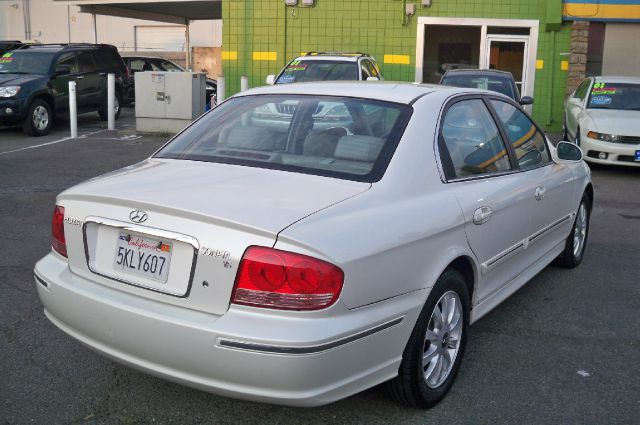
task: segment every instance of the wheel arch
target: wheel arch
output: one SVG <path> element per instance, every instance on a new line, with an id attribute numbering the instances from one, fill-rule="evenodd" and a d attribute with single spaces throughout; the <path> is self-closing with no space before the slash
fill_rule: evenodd
<path id="1" fill-rule="evenodd" d="M 50 107 L 52 116 L 55 117 L 56 113 L 55 102 L 53 97 L 50 93 L 44 92 L 38 92 L 40 93 L 33 94 L 28 103 L 29 107 L 34 101 L 39 99 L 45 101 L 49 106 Z"/>
<path id="2" fill-rule="evenodd" d="M 473 298 L 477 281 L 478 268 L 477 268 L 475 263 L 469 255 L 461 255 L 451 261 L 445 269 L 454 269 L 461 273 L 465 281 L 468 290 L 469 300 L 473 306 Z"/>
<path id="3" fill-rule="evenodd" d="M 591 211 L 593 209 L 594 201 L 594 195 L 595 197 L 593 185 L 591 182 L 586 185 L 584 192 L 587 196 L 589 199 L 590 206 L 589 207 Z"/>

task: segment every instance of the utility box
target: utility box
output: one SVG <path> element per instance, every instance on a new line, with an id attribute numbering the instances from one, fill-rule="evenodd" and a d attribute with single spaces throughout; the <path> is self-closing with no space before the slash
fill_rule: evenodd
<path id="1" fill-rule="evenodd" d="M 180 131 L 205 112 L 206 84 L 206 77 L 205 73 L 179 72 L 157 72 L 149 71 L 135 73 L 135 98 L 136 130 L 144 132 L 168 132 L 175 133 Z"/>

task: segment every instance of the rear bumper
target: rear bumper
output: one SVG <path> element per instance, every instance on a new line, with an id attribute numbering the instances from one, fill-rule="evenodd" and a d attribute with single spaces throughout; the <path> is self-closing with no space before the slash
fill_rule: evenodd
<path id="1" fill-rule="evenodd" d="M 610 143 L 601 141 L 597 141 L 589 138 L 584 135 L 581 139 L 581 147 L 585 155 L 584 159 L 590 162 L 604 164 L 620 165 L 640 167 L 640 162 L 634 160 L 636 150 L 640 150 L 640 144 L 636 145 L 632 144 Z M 599 158 L 600 153 L 607 154 L 605 159 Z"/>
<path id="2" fill-rule="evenodd" d="M 233 305 L 225 315 L 219 316 L 165 304 L 108 288 L 71 273 L 66 262 L 50 253 L 35 266 L 36 285 L 47 316 L 57 327 L 101 354 L 121 363 L 170 380 L 224 396 L 294 406 L 317 406 L 341 399 L 390 379 L 396 375 L 404 348 L 426 295 L 421 293 L 413 293 L 360 309 L 342 311 L 331 317 L 311 317 L 306 314 L 277 314 Z"/>

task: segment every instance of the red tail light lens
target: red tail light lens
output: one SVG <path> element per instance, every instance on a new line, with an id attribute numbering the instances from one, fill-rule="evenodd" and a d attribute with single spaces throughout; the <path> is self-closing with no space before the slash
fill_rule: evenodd
<path id="1" fill-rule="evenodd" d="M 64 207 L 56 205 L 53 212 L 51 230 L 52 238 L 52 242 L 51 244 L 53 249 L 60 254 L 65 257 L 67 257 L 67 250 L 65 237 L 64 230 L 64 215 L 65 211 Z"/>
<path id="2" fill-rule="evenodd" d="M 240 264 L 232 299 L 233 303 L 267 308 L 293 310 L 316 310 L 330 306 L 336 301 L 342 289 L 344 277 L 343 271 L 338 267 L 325 261 L 304 255 L 264 247 L 252 246 L 246 250 Z"/>

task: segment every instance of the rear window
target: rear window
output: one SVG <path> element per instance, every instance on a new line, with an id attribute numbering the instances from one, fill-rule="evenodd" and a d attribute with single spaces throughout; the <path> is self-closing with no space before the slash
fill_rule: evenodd
<path id="1" fill-rule="evenodd" d="M 449 76 L 445 76 L 442 80 L 440 84 L 457 87 L 482 89 L 493 91 L 506 95 L 512 99 L 517 100 L 511 83 L 509 79 L 500 77 L 493 76 L 461 75 L 453 75 Z"/>
<path id="2" fill-rule="evenodd" d="M 374 182 L 382 177 L 408 122 L 412 110 L 410 106 L 373 100 L 323 96 L 257 95 L 229 99 L 195 123 L 158 152 L 155 157 L 233 164 L 320 175 L 358 181 Z"/>
<path id="3" fill-rule="evenodd" d="M 317 81 L 358 80 L 359 70 L 357 62 L 339 61 L 331 61 L 315 60 L 311 61 L 295 60 L 289 64 L 278 78 L 276 84 Z"/>

